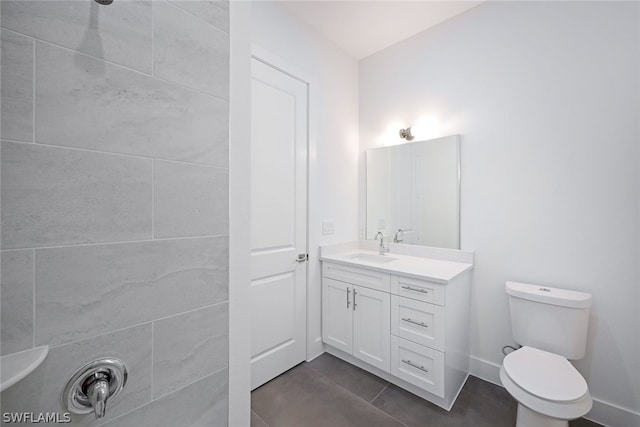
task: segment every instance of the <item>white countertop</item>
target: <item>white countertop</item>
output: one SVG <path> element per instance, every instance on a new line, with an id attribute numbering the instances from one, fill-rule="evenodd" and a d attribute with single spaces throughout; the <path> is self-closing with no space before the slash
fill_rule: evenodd
<path id="1" fill-rule="evenodd" d="M 351 258 L 359 254 L 379 256 L 378 251 L 374 251 L 362 249 L 356 249 L 337 253 L 323 254 L 320 259 L 323 261 L 329 261 L 359 267 L 364 267 L 375 270 L 426 279 L 442 283 L 446 283 L 463 273 L 473 268 L 473 264 L 467 263 L 449 261 L 392 253 L 388 253 L 383 256 L 396 259 L 385 263 L 372 262 L 360 259 Z"/>

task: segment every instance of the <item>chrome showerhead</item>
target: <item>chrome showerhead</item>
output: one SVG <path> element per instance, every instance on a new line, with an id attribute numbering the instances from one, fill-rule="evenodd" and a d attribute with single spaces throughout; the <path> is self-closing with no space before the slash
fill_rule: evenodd
<path id="1" fill-rule="evenodd" d="M 98 3 L 102 5 L 109 5 L 114 2 L 113 1 L 113 0 L 94 0 Z"/>

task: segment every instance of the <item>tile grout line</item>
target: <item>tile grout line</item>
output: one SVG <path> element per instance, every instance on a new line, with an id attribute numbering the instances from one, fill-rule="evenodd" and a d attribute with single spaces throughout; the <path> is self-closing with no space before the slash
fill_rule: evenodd
<path id="1" fill-rule="evenodd" d="M 391 383 L 387 381 L 387 383 L 383 389 L 369 402 L 369 405 L 383 412 L 403 426 L 408 427 L 405 423 L 398 419 L 396 417 L 380 408 L 379 408 L 372 403 L 388 388 Z"/>
<path id="2" fill-rule="evenodd" d="M 42 39 L 14 30 L 0 27 L 3 30 L 11 32 L 34 40 L 41 43 L 46 44 L 80 55 L 112 65 L 168 84 L 201 94 L 211 98 L 214 98 L 223 101 L 229 102 L 230 100 L 219 95 L 212 94 L 193 87 L 189 86 L 170 80 L 155 76 L 147 72 L 141 71 L 119 63 L 103 58 L 95 56 L 89 53 L 78 51 L 68 47 L 46 40 Z"/>
<path id="3" fill-rule="evenodd" d="M 155 344 L 154 335 L 155 325 L 155 321 L 151 321 L 151 353 L 150 362 L 151 366 L 150 377 L 150 402 L 154 401 L 154 350 Z"/>
<path id="4" fill-rule="evenodd" d="M 360 396 L 357 395 L 345 387 L 339 384 L 327 376 L 319 370 L 314 368 L 310 366 L 309 362 L 302 363 L 317 373 L 336 386 L 346 391 L 346 392 L 370 406 L 376 411 L 382 413 L 396 421 L 403 426 L 406 427 L 408 426 L 399 420 L 380 408 L 377 407 L 370 402 Z M 385 389 L 389 386 L 390 382 L 387 382 Z M 285 373 L 280 375 L 285 375 Z M 374 375 L 377 377 L 377 375 L 373 374 Z"/>
<path id="5" fill-rule="evenodd" d="M 154 2 L 152 1 L 150 2 L 151 14 L 151 69 L 151 77 L 155 79 L 155 53 L 154 49 L 155 43 L 155 39 L 154 35 L 155 31 L 155 21 L 154 17 L 155 13 L 155 9 Z"/>
<path id="6" fill-rule="evenodd" d="M 179 10 L 184 13 L 194 18 L 203 23 L 227 36 L 230 36 L 229 32 L 228 32 L 205 20 L 196 15 L 195 14 L 188 11 L 179 6 L 175 2 L 175 0 L 167 0 L 167 3 L 171 5 Z"/>
<path id="7" fill-rule="evenodd" d="M 387 388 L 391 383 L 387 381 L 387 383 L 382 390 L 375 396 L 371 402 L 369 402 L 363 398 L 354 393 L 350 390 L 334 381 L 330 378 L 321 372 L 319 369 L 313 368 L 309 362 L 304 363 L 314 371 L 319 374 L 338 387 L 344 390 L 351 395 L 367 404 L 377 411 L 381 412 L 401 425 L 407 427 L 407 425 L 392 415 L 371 403 L 379 397 Z M 372 374 L 379 378 L 376 374 Z"/>
<path id="8" fill-rule="evenodd" d="M 1 141 L 9 143 L 18 144 L 39 146 L 67 150 L 72 150 L 92 153 L 96 153 L 117 156 L 121 156 L 135 158 L 152 160 L 156 160 L 164 162 L 195 166 L 225 170 L 229 170 L 229 166 L 222 166 L 204 163 L 200 163 L 180 160 L 167 159 L 135 154 L 112 152 L 101 150 L 51 144 L 39 142 L 15 140 L 6 138 L 0 138 Z"/>
<path id="9" fill-rule="evenodd" d="M 383 389 L 368 403 L 373 404 L 374 401 L 387 389 L 390 383 L 387 383 Z"/>
<path id="10" fill-rule="evenodd" d="M 173 237 L 150 239 L 145 239 L 129 241 L 118 241 L 77 244 L 79 243 L 65 245 L 47 246 L 26 247 L 6 248 L 0 249 L 0 252 L 32 249 L 41 250 L 56 249 L 73 248 L 97 246 L 101 246 L 123 244 L 150 243 L 168 241 L 203 239 L 226 237 L 229 237 L 229 234 L 222 234 L 218 235 L 198 236 L 177 237 Z"/>
<path id="11" fill-rule="evenodd" d="M 186 388 L 198 382 L 216 374 L 220 372 L 225 369 L 229 369 L 226 367 L 212 373 L 192 382 L 187 385 L 177 389 L 160 397 L 157 399 L 146 402 L 142 404 L 107 421 L 103 424 L 98 425 L 102 426 L 124 417 L 146 406 L 150 405 L 155 402 L 160 400 L 165 397 L 181 391 Z"/>
<path id="12" fill-rule="evenodd" d="M 155 168 L 156 160 L 152 158 L 151 171 L 151 228 L 151 239 L 156 241 L 155 236 Z"/>
<path id="13" fill-rule="evenodd" d="M 189 310 L 150 320 L 146 320 L 138 323 L 113 330 L 99 333 L 99 334 L 54 345 L 48 344 L 50 349 L 62 347 L 71 344 L 75 344 L 90 339 L 103 336 L 110 334 L 123 332 L 123 331 L 159 321 L 170 319 L 179 316 L 190 314 L 199 310 L 209 309 L 222 304 L 228 304 L 229 300 L 222 301 L 195 308 Z"/>
<path id="14" fill-rule="evenodd" d="M 251 412 L 253 412 L 256 416 L 266 427 L 270 427 L 268 423 L 261 417 L 260 417 L 258 413 L 252 409 L 251 408 Z"/>
<path id="15" fill-rule="evenodd" d="M 37 71 L 37 46 L 36 39 L 34 38 L 32 39 L 33 53 L 33 64 L 32 77 L 33 81 L 32 94 L 33 111 L 32 112 L 32 139 L 35 144 L 37 140 L 36 131 L 36 117 L 37 103 L 36 101 L 37 97 L 36 90 L 37 84 L 36 80 L 37 76 L 36 69 Z"/>
<path id="16" fill-rule="evenodd" d="M 36 346 L 36 249 L 32 249 L 33 265 L 33 297 L 32 302 L 33 306 L 32 331 L 32 345 L 34 349 Z"/>
<path id="17" fill-rule="evenodd" d="M 117 67 L 136 73 L 161 82 L 190 91 L 204 95 L 208 97 L 217 99 L 228 103 L 230 100 L 219 95 L 217 95 L 177 82 L 153 75 L 147 72 L 140 71 L 125 65 L 114 62 L 105 58 L 98 57 L 88 53 L 79 51 L 42 39 L 35 38 L 36 41 L 46 44 L 80 55 L 85 56 L 94 60 L 101 61 L 111 65 Z M 25 34 L 19 33 L 17 33 L 23 35 Z"/>
<path id="18" fill-rule="evenodd" d="M 209 373 L 190 382 L 176 389 L 161 395 L 156 398 L 151 401 L 153 402 L 158 401 L 166 397 L 179 392 L 205 379 L 218 374 L 226 370 L 227 372 L 230 367 L 226 366 L 211 373 Z M 227 382 L 228 380 L 228 372 L 227 373 Z"/>

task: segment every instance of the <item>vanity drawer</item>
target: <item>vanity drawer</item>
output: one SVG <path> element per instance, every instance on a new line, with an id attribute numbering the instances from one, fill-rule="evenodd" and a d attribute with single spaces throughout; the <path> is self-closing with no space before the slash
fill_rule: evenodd
<path id="1" fill-rule="evenodd" d="M 402 379 L 435 395 L 444 398 L 444 353 L 434 350 L 396 336 L 391 336 L 391 373 L 397 377 Z"/>
<path id="2" fill-rule="evenodd" d="M 419 279 L 396 275 L 391 275 L 391 292 L 398 295 L 434 304 L 441 305 L 445 305 L 444 287 L 445 285 L 427 280 Z"/>
<path id="3" fill-rule="evenodd" d="M 374 270 L 349 266 L 341 264 L 328 262 L 323 262 L 323 277 L 366 287 L 387 292 L 390 292 L 390 274 Z"/>
<path id="4" fill-rule="evenodd" d="M 440 351 L 444 351 L 445 336 L 444 335 L 444 307 L 415 300 L 409 298 L 391 295 L 391 333 L 395 335 Z"/>

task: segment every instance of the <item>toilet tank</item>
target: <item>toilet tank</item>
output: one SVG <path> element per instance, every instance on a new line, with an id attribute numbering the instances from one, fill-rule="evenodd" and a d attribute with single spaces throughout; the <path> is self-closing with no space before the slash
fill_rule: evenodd
<path id="1" fill-rule="evenodd" d="M 508 281 L 505 286 L 509 299 L 513 338 L 519 345 L 532 347 L 561 355 L 571 360 L 576 360 L 585 357 L 589 314 L 592 299 L 591 295 L 587 293 Z"/>

